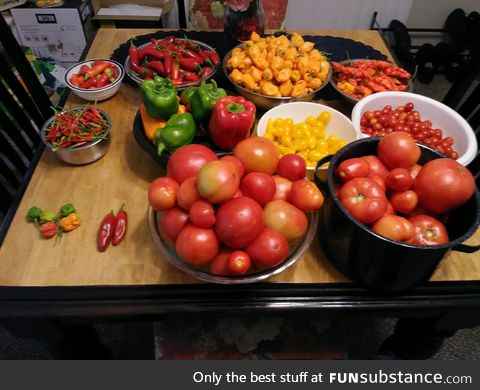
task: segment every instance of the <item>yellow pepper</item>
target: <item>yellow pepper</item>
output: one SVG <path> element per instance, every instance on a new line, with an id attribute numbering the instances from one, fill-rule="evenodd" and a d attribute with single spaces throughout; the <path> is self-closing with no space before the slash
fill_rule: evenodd
<path id="1" fill-rule="evenodd" d="M 77 214 L 76 213 L 72 213 L 67 216 L 60 219 L 59 224 L 63 231 L 68 232 L 73 230 L 80 226 L 81 222 Z"/>

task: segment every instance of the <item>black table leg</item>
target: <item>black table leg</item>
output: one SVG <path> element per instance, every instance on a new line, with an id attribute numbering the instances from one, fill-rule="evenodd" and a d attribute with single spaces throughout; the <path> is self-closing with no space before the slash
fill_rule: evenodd
<path id="1" fill-rule="evenodd" d="M 113 359 L 110 353 L 107 349 L 100 341 L 94 327 L 90 324 L 67 324 L 59 321 L 47 319 L 2 320 L 2 325 L 11 333 L 17 337 L 35 339 L 47 349 L 52 359 Z"/>

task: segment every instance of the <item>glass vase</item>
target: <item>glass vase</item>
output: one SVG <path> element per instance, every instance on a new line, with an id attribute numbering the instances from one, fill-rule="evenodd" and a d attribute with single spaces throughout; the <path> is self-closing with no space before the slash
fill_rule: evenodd
<path id="1" fill-rule="evenodd" d="M 249 39 L 252 32 L 254 31 L 260 34 L 264 34 L 265 23 L 265 19 L 262 0 L 238 0 L 230 1 L 226 0 L 224 4 L 225 8 L 224 21 L 224 31 L 227 39 L 235 43 Z"/>

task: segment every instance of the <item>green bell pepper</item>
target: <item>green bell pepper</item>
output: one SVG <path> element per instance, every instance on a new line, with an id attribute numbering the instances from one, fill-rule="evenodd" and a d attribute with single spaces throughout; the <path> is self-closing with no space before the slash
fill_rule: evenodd
<path id="1" fill-rule="evenodd" d="M 180 103 L 185 105 L 189 107 L 190 105 L 191 99 L 194 93 L 195 93 L 197 89 L 198 88 L 194 86 L 190 86 L 183 90 L 180 96 Z"/>
<path id="2" fill-rule="evenodd" d="M 153 141 L 157 148 L 158 156 L 165 150 L 172 152 L 180 147 L 191 143 L 195 137 L 196 131 L 196 125 L 193 116 L 188 112 L 180 114 L 175 114 L 171 117 L 163 128 L 158 128 L 155 132 Z"/>
<path id="3" fill-rule="evenodd" d="M 218 99 L 227 95 L 226 91 L 222 88 L 218 88 L 215 80 L 210 80 L 212 81 L 207 84 L 204 80 L 200 85 L 195 92 L 191 98 L 190 105 L 190 109 L 194 117 L 197 122 L 208 121 L 210 117 L 212 111 Z"/>
<path id="4" fill-rule="evenodd" d="M 153 80 L 147 80 L 142 83 L 140 88 L 143 102 L 149 115 L 154 118 L 159 119 L 169 119 L 172 115 L 177 113 L 179 105 L 177 98 L 177 92 L 170 79 L 163 78 L 159 76 L 155 76 Z"/>

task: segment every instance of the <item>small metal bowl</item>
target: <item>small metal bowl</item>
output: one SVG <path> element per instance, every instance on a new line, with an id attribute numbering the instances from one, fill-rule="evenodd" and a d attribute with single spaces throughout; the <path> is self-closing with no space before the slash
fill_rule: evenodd
<path id="1" fill-rule="evenodd" d="M 73 165 L 86 165 L 98 160 L 105 155 L 110 145 L 110 132 L 111 122 L 109 116 L 101 110 L 99 110 L 101 114 L 106 120 L 110 122 L 110 126 L 105 130 L 104 137 L 89 143 L 84 146 L 71 148 L 52 150 L 52 144 L 46 141 L 46 132 L 55 116 L 53 116 L 47 120 L 41 129 L 40 133 L 42 140 L 45 144 L 60 160 Z"/>
<path id="2" fill-rule="evenodd" d="M 218 69 L 220 65 L 215 65 L 212 70 L 209 74 L 196 81 L 186 82 L 180 85 L 175 86 L 177 90 L 181 90 L 188 87 L 193 86 L 198 86 L 204 80 L 208 80 L 214 76 Z M 130 65 L 130 56 L 128 55 L 125 60 L 124 64 L 124 68 L 127 75 L 140 86 L 144 80 L 139 77 L 131 70 Z M 202 42 L 194 40 L 190 40 L 193 44 L 200 46 L 203 50 L 207 50 L 212 51 L 218 54 L 215 49 L 208 45 Z M 149 42 L 138 47 L 139 51 L 146 46 L 152 44 Z M 180 38 L 176 38 L 176 40 L 183 40 Z"/>
<path id="3" fill-rule="evenodd" d="M 347 101 L 353 105 L 360 101 L 361 99 L 356 98 L 344 92 L 338 88 L 336 84 L 339 80 L 335 78 L 335 76 L 332 67 L 332 75 L 330 81 L 331 86 Z M 345 65 L 360 61 L 367 61 L 372 59 L 347 59 L 349 60 L 339 61 L 340 64 Z M 412 79 L 408 79 L 408 88 L 405 92 L 413 92 L 414 88 L 413 84 Z"/>
<path id="4" fill-rule="evenodd" d="M 295 97 L 277 97 L 264 95 L 250 91 L 235 83 L 230 79 L 226 64 L 233 50 L 242 45 L 238 45 L 229 51 L 224 58 L 222 62 L 222 69 L 226 77 L 233 85 L 236 92 L 254 103 L 258 107 L 267 110 L 284 103 L 297 102 L 304 102 L 313 100 L 316 94 L 325 87 L 329 83 L 332 73 L 332 68 L 330 64 L 327 77 L 322 85 L 317 89 L 307 94 Z"/>
<path id="5" fill-rule="evenodd" d="M 234 276 L 223 276 L 211 274 L 208 269 L 209 264 L 203 267 L 195 267 L 182 260 L 176 253 L 163 239 L 159 233 L 158 219 L 159 215 L 152 207 L 148 207 L 147 216 L 149 229 L 154 242 L 163 258 L 178 269 L 198 279 L 209 282 L 221 284 L 246 284 L 259 282 L 282 272 L 296 262 L 310 246 L 316 234 L 317 229 L 318 213 L 313 211 L 307 215 L 308 221 L 308 228 L 305 236 L 301 239 L 290 245 L 289 253 L 286 259 L 279 264 L 269 269 L 263 270 L 258 270 L 244 275 Z"/>

